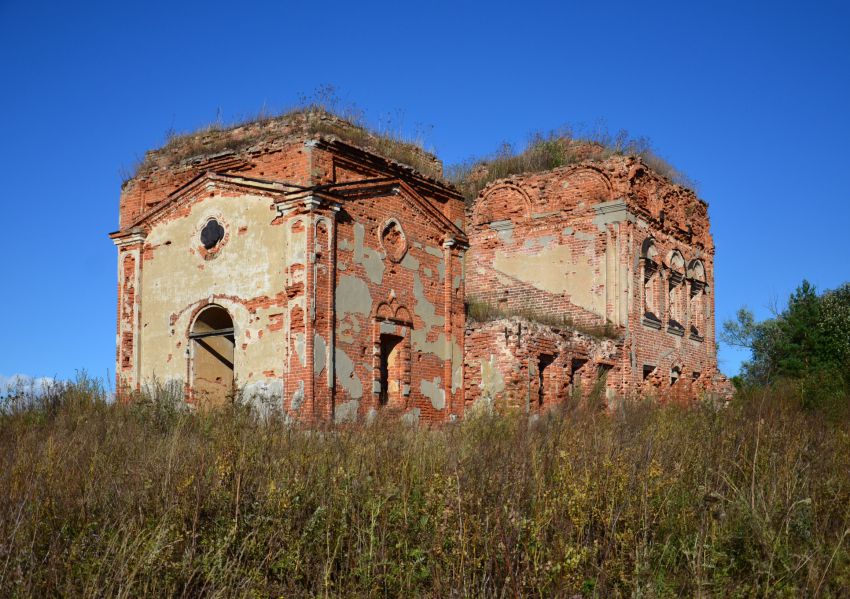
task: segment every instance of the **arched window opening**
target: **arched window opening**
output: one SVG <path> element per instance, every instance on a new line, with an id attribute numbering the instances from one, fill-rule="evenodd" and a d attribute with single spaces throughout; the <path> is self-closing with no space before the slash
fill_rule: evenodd
<path id="1" fill-rule="evenodd" d="M 202 311 L 197 317 L 189 335 L 192 359 L 191 368 L 192 379 L 191 384 L 192 396 L 197 403 L 207 405 L 221 405 L 233 396 L 235 343 L 233 322 L 227 310 L 219 306 L 210 306 Z"/>
<path id="2" fill-rule="evenodd" d="M 670 376 L 670 385 L 673 386 L 680 380 L 681 376 L 681 369 L 679 366 L 675 366 L 671 369 Z"/>
<path id="3" fill-rule="evenodd" d="M 674 251 L 668 260 L 670 271 L 668 285 L 669 310 L 668 308 L 668 331 L 672 333 L 680 336 L 684 334 L 685 297 L 684 299 L 685 287 L 684 283 L 685 277 L 685 262 L 680 252 Z"/>
<path id="4" fill-rule="evenodd" d="M 705 324 L 705 297 L 707 289 L 705 271 L 703 264 L 699 260 L 695 260 L 690 263 L 688 270 L 689 296 L 688 300 L 689 322 L 689 333 L 690 338 L 697 341 L 702 341 L 704 338 Z"/>
<path id="5" fill-rule="evenodd" d="M 643 242 L 641 256 L 643 279 L 643 323 L 654 328 L 660 328 L 661 324 L 659 304 L 660 269 L 657 259 L 657 251 L 653 240 L 649 238 Z"/>

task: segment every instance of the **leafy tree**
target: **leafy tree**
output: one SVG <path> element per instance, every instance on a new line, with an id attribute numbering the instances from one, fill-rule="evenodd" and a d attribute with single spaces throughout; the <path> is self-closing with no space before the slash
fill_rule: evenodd
<path id="1" fill-rule="evenodd" d="M 725 343 L 751 349 L 751 359 L 743 364 L 739 382 L 751 385 L 770 384 L 783 379 L 799 382 L 804 403 L 813 404 L 830 403 L 837 398 L 845 398 L 850 387 L 850 283 L 846 283 L 834 290 L 818 295 L 814 286 L 804 280 L 790 297 L 786 308 L 770 319 L 758 323 L 751 311 L 745 308 L 739 309 L 735 320 L 725 322 L 720 337 Z"/>

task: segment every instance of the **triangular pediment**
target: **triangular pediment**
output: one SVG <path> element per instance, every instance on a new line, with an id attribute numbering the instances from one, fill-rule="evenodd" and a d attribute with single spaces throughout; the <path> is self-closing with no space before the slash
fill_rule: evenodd
<path id="1" fill-rule="evenodd" d="M 302 188 L 296 185 L 283 182 L 249 177 L 221 174 L 208 171 L 198 175 L 168 195 L 165 199 L 142 214 L 128 226 L 126 230 L 149 226 L 160 220 L 186 203 L 198 199 L 201 193 L 213 191 L 242 191 L 257 195 L 265 196 L 275 199 Z"/>

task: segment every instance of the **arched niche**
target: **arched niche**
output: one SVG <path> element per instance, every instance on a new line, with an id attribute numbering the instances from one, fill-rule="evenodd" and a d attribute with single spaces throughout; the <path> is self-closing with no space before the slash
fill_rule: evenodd
<path id="1" fill-rule="evenodd" d="M 659 329 L 661 325 L 660 310 L 660 265 L 658 259 L 658 252 L 653 237 L 648 237 L 641 244 L 641 278 L 643 285 L 642 293 L 643 307 L 643 324 Z"/>
<path id="2" fill-rule="evenodd" d="M 668 255 L 666 261 L 666 265 L 669 270 L 668 279 L 668 330 L 672 333 L 680 335 L 684 332 L 685 315 L 687 311 L 684 280 L 685 280 L 685 260 L 681 253 L 677 250 L 672 250 Z"/>
<path id="3" fill-rule="evenodd" d="M 706 307 L 707 281 L 705 267 L 701 260 L 695 259 L 688 264 L 687 273 L 687 279 L 689 288 L 688 301 L 689 320 L 690 338 L 697 341 L 702 341 L 705 335 L 707 311 Z"/>
<path id="4" fill-rule="evenodd" d="M 604 202 L 611 200 L 613 196 L 613 189 L 610 181 L 606 175 L 596 169 L 583 167 L 577 169 L 567 174 L 562 183 L 562 190 L 559 194 L 564 204 L 563 209 L 582 202 L 590 204 Z"/>
<path id="5" fill-rule="evenodd" d="M 473 211 L 473 225 L 478 226 L 500 221 L 522 221 L 530 217 L 531 211 L 531 201 L 527 193 L 518 186 L 511 184 L 498 184 L 485 190 L 482 197 L 476 202 Z"/>

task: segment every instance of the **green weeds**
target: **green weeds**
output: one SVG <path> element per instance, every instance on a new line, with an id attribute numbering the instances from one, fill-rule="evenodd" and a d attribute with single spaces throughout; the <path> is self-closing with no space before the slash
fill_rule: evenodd
<path id="1" fill-rule="evenodd" d="M 331 596 L 523 596 L 646 597 L 843 596 L 850 583 L 850 439 L 846 420 L 831 424 L 791 403 L 781 390 L 755 390 L 726 408 L 657 406 L 646 401 L 629 403 L 614 416 L 581 409 L 564 410 L 530 422 L 523 417 L 486 414 L 437 430 L 414 429 L 382 419 L 370 427 L 302 430 L 274 417 L 261 419 L 238 403 L 220 410 L 191 414 L 165 389 L 128 404 L 111 403 L 97 384 L 85 380 L 53 389 L 48 401 L 20 398 L 5 403 L 0 419 L 0 595 L 24 597 L 63 596 L 101 597 L 172 596 L 272 597 Z"/>

